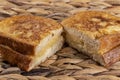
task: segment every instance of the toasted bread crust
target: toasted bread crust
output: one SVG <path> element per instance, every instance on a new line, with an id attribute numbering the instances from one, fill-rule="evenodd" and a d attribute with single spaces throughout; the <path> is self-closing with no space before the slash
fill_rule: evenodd
<path id="1" fill-rule="evenodd" d="M 2 56 L 2 57 L 4 60 L 9 62 L 10 64 L 15 65 L 17 64 L 17 66 L 26 71 L 28 71 L 29 65 L 32 59 L 32 58 L 29 57 L 25 55 L 19 53 L 6 46 L 0 45 L 0 52 Z"/>
<path id="2" fill-rule="evenodd" d="M 112 34 L 103 36 L 99 38 L 100 44 L 100 46 L 99 53 L 103 54 L 114 48 L 115 48 L 115 47 L 120 45 L 120 33 L 116 34 Z"/>
<path id="3" fill-rule="evenodd" d="M 20 69 L 27 71 L 29 71 L 34 68 L 34 67 L 38 65 L 44 61 L 49 57 L 53 55 L 55 52 L 56 54 L 56 51 L 60 50 L 63 45 L 64 40 L 62 36 L 59 36 L 59 39 L 56 40 L 55 44 L 51 44 L 51 47 L 49 46 L 45 48 L 41 51 L 43 53 L 39 53 L 41 54 L 30 56 L 32 55 L 24 55 L 18 52 L 17 52 L 10 48 L 6 46 L 2 45 L 0 45 L 0 53 L 2 56 L 3 60 L 8 62 L 13 65 L 17 65 Z"/>
<path id="4" fill-rule="evenodd" d="M 84 32 L 94 39 L 96 39 L 100 38 L 100 37 L 108 34 L 112 34 L 120 32 L 120 27 L 117 26 L 120 26 L 120 18 L 107 13 L 102 11 L 84 11 L 82 12 L 75 14 L 77 15 L 71 16 L 72 17 L 66 19 L 62 21 L 62 25 L 64 26 L 78 29 L 80 31 Z M 115 25 L 118 27 L 111 27 L 111 25 Z M 115 29 L 116 28 L 118 29 Z"/>
<path id="5" fill-rule="evenodd" d="M 9 36 L 16 37 L 14 38 L 20 39 L 24 42 L 30 42 L 28 43 L 38 44 L 40 41 L 41 40 L 49 34 L 50 34 L 51 31 L 54 30 L 62 28 L 62 26 L 56 22 L 57 21 L 51 19 L 38 16 L 28 15 L 18 15 L 16 16 L 15 16 L 5 19 L 0 22 L 0 32 L 1 32 Z"/>
<path id="6" fill-rule="evenodd" d="M 27 54 L 30 55 L 34 55 L 34 48 L 35 46 L 24 42 L 24 43 L 20 41 L 13 38 L 7 36 L 1 33 L 0 36 L 0 44 L 7 46 L 8 46 L 14 50 L 19 52 L 25 55 Z"/>
<path id="7" fill-rule="evenodd" d="M 120 47 L 117 46 L 120 46 L 120 17 L 117 17 L 105 12 L 101 11 L 84 11 L 79 13 L 78 13 L 62 21 L 62 25 L 64 26 L 65 32 L 65 36 L 66 40 L 71 47 L 75 48 L 79 51 L 81 51 L 85 54 L 86 54 L 91 57 L 96 61 L 97 61 L 101 64 L 105 66 L 108 66 L 118 61 L 119 61 L 120 55 Z"/>
<path id="8" fill-rule="evenodd" d="M 85 11 L 81 12 L 76 14 L 77 15 L 72 16 L 69 18 L 65 19 L 62 23 L 64 27 L 67 27 L 76 29 L 84 34 L 85 34 L 89 37 L 94 40 L 99 41 L 99 51 L 97 51 L 101 54 L 102 54 L 110 50 L 111 49 L 112 49 L 120 44 L 120 18 L 107 13 L 102 11 Z"/>
<path id="9" fill-rule="evenodd" d="M 119 46 L 113 49 L 106 53 L 101 56 L 103 56 L 104 64 L 105 62 L 104 66 L 108 67 L 114 63 L 120 60 L 120 44 Z"/>
<path id="10" fill-rule="evenodd" d="M 0 44 L 2 44 L 8 46 L 14 50 L 23 54 L 28 55 L 26 54 L 30 55 L 34 55 L 35 54 L 34 51 L 35 53 L 35 48 L 40 42 L 41 41 L 53 31 L 59 29 L 63 28 L 62 27 L 60 24 L 55 21 L 51 19 L 38 16 L 28 15 L 18 15 L 16 16 L 15 16 L 8 18 L 5 19 L 0 22 Z"/>

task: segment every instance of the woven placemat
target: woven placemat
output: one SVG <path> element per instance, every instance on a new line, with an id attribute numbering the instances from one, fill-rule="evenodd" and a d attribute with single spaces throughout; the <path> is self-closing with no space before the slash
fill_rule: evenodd
<path id="1" fill-rule="evenodd" d="M 120 62 L 118 62 L 113 65 L 107 69 L 97 63 L 81 53 L 65 45 L 63 48 L 54 55 L 48 59 L 43 63 L 38 66 L 31 71 L 30 72 L 26 72 L 22 71 L 17 67 L 16 66 L 12 66 L 6 62 L 3 62 L 0 56 L 0 80 L 120 80 Z M 108 12 L 117 16 L 120 16 L 120 0 L 0 0 L 0 20 L 5 19 L 3 18 L 9 17 L 14 15 L 23 14 L 28 14 L 30 13 L 36 15 L 48 17 L 56 20 L 60 22 L 60 21 L 69 16 L 81 11 L 88 10 L 102 10 Z"/>

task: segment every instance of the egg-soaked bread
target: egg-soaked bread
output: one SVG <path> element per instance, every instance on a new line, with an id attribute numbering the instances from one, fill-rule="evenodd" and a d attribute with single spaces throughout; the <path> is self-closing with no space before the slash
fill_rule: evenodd
<path id="1" fill-rule="evenodd" d="M 2 45 L 0 49 L 3 49 L 1 50 L 0 50 L 4 60 L 5 60 L 11 63 L 12 64 L 16 64 L 22 69 L 28 71 L 32 69 L 35 66 L 39 64 L 45 60 L 52 55 L 62 47 L 63 43 L 63 38 L 61 34 L 63 31 L 63 29 L 61 25 L 54 20 L 51 19 L 38 16 L 28 15 L 19 15 L 15 16 L 8 18 L 5 19 L 0 22 L 0 44 Z M 21 60 L 22 63 L 18 62 Z M 18 59 L 20 60 L 15 60 Z M 22 56 L 24 57 L 21 57 Z M 28 61 L 30 62 L 27 62 Z"/>
<path id="2" fill-rule="evenodd" d="M 112 64 L 120 59 L 120 18 L 112 15 L 108 13 L 101 11 L 82 11 L 62 21 L 62 25 L 64 26 L 65 34 L 65 38 L 66 40 L 69 44 L 71 46 L 79 51 L 80 51 L 88 55 L 94 59 L 95 60 L 101 63 L 102 65 L 107 66 L 108 66 Z"/>

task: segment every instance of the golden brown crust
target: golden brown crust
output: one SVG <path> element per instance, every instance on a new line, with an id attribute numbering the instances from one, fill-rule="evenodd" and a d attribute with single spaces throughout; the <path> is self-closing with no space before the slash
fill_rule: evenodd
<path id="1" fill-rule="evenodd" d="M 15 51 L 8 47 L 1 45 L 0 46 L 0 53 L 2 56 L 3 60 L 7 61 L 13 65 L 16 65 L 22 69 L 26 71 L 28 71 L 29 65 L 32 59 L 29 57 L 19 53 Z"/>
<path id="2" fill-rule="evenodd" d="M 120 44 L 119 46 L 113 49 L 102 55 L 103 57 L 103 58 L 105 65 L 104 66 L 108 67 L 114 63 L 120 60 Z"/>
<path id="3" fill-rule="evenodd" d="M 11 36 L 17 39 L 21 39 L 22 41 L 31 43 L 36 44 L 50 33 L 50 31 L 58 29 L 62 27 L 62 26 L 55 21 L 51 19 L 38 16 L 28 15 L 19 15 L 15 16 L 5 19 L 0 22 L 0 32 L 1 32 L 9 36 Z"/>
<path id="4" fill-rule="evenodd" d="M 103 54 L 114 48 L 119 45 L 120 45 L 120 33 L 116 34 L 112 34 L 103 36 L 99 38 L 100 44 L 100 46 L 99 53 Z"/>
<path id="5" fill-rule="evenodd" d="M 32 45 L 24 42 L 24 43 L 20 41 L 13 38 L 7 36 L 1 33 L 0 36 L 0 44 L 8 46 L 14 50 L 19 52 L 25 55 L 27 54 L 30 55 L 34 55 L 34 47 L 36 47 Z"/>
<path id="6" fill-rule="evenodd" d="M 120 18 L 112 15 L 108 13 L 101 11 L 82 11 L 84 12 L 77 13 L 77 14 L 70 17 L 71 18 L 66 19 L 62 22 L 63 26 L 69 28 L 67 27 L 72 28 L 74 28 L 83 33 L 84 34 L 85 34 L 92 39 L 93 39 L 99 42 L 99 48 L 98 53 L 102 54 L 112 49 L 120 44 Z"/>
<path id="7" fill-rule="evenodd" d="M 118 61 L 119 61 L 120 57 L 120 17 L 117 17 L 105 12 L 101 11 L 83 11 L 81 12 L 76 14 L 62 21 L 62 25 L 64 26 L 65 32 L 66 32 L 65 37 L 68 39 L 68 36 L 66 36 L 67 35 L 70 33 L 71 33 L 69 36 L 74 36 L 72 35 L 73 33 L 76 37 L 76 41 L 73 37 L 74 40 L 71 39 L 71 41 L 67 40 L 68 43 L 73 47 L 82 52 L 87 54 L 87 55 L 92 57 L 95 61 L 97 61 L 101 64 L 105 66 L 109 66 L 114 63 Z M 75 45 L 71 43 L 73 43 L 74 41 Z M 81 42 L 83 43 L 80 43 Z"/>
<path id="8" fill-rule="evenodd" d="M 49 35 L 51 31 L 62 28 L 62 26 L 58 23 L 55 21 L 51 19 L 38 16 L 28 15 L 18 15 L 16 16 L 15 16 L 5 19 L 0 22 L 0 44 L 2 44 L 10 47 L 14 50 L 19 52 L 23 54 L 27 54 L 34 55 L 34 50 L 35 46 L 37 46 L 39 42 L 43 39 L 48 35 Z"/>
<path id="9" fill-rule="evenodd" d="M 76 28 L 76 29 L 81 31 L 84 32 L 90 36 L 92 36 L 93 39 L 98 39 L 98 38 L 107 34 L 112 34 L 120 32 L 120 18 L 107 13 L 102 11 L 85 11 L 78 13 L 75 15 L 71 16 L 71 17 L 66 19 L 62 21 L 63 26 L 67 27 Z M 113 27 L 114 25 L 115 27 Z M 113 29 L 111 28 L 115 28 Z M 116 27 L 117 29 L 115 29 Z"/>

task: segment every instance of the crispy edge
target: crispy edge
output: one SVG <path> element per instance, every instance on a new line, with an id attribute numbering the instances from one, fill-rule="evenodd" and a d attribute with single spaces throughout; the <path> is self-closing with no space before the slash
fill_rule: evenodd
<path id="1" fill-rule="evenodd" d="M 30 62 L 31 62 L 32 58 L 29 57 L 21 54 L 17 52 L 6 46 L 0 45 L 0 53 L 2 56 L 3 60 L 8 62 L 13 65 L 16 65 L 23 70 L 28 71 Z"/>
<path id="2" fill-rule="evenodd" d="M 45 22 L 45 23 L 47 26 L 47 27 L 41 24 L 42 26 L 48 28 L 44 30 L 41 30 L 41 32 L 45 33 L 43 32 L 49 33 L 49 31 L 56 30 L 62 28 L 62 25 L 55 20 L 53 20 L 53 19 L 40 16 L 36 16 L 32 15 L 28 14 L 30 15 L 26 14 L 24 15 L 15 15 L 11 17 L 4 19 L 0 22 L 0 26 L 4 25 L 8 26 L 15 22 L 17 22 L 14 24 L 18 24 L 16 23 L 18 22 L 32 21 L 33 22 L 34 20 L 39 22 L 40 21 Z M 47 36 L 42 36 L 44 37 L 40 39 L 42 39 Z M 53 25 L 50 27 L 47 25 Z M 30 23 L 33 24 L 34 24 L 34 23 Z M 50 28 L 52 27 L 53 29 Z M 21 22 L 21 24 L 22 24 L 22 23 Z M 42 28 L 42 27 L 41 26 L 41 28 Z"/>
<path id="3" fill-rule="evenodd" d="M 109 52 L 106 52 L 107 53 L 101 54 L 98 56 L 98 54 L 95 55 L 94 56 L 91 56 L 91 58 L 93 57 L 93 59 L 106 67 L 109 67 L 111 65 L 116 62 L 119 61 L 120 58 L 120 53 L 119 53 L 120 52 L 120 46 L 119 47 L 116 47 L 116 46 L 118 46 L 117 42 L 114 41 L 119 39 L 115 39 L 111 41 L 114 43 L 115 42 L 115 44 L 117 44 L 117 45 L 115 46 L 115 45 L 112 45 L 109 47 L 110 48 L 111 46 L 114 46 L 112 48 L 114 47 L 114 49 L 111 50 L 109 50 Z M 88 12 L 90 17 L 91 17 L 90 13 L 94 13 L 96 15 L 97 14 L 97 11 L 83 11 L 83 12 L 80 12 L 72 16 L 63 20 L 61 23 L 64 27 L 73 27 L 71 25 L 75 23 L 75 18 L 80 19 L 76 17 L 81 17 L 81 15 L 83 15 L 83 14 Z M 103 12 L 103 11 L 99 11 L 100 12 L 100 14 L 104 14 L 111 18 L 117 19 L 117 17 L 116 16 L 114 16 L 106 12 Z M 100 47 L 103 48 L 104 45 Z M 77 26 L 73 28 L 76 28 Z M 103 40 L 100 41 L 103 42 Z M 120 18 L 118 18 L 119 20 Z M 119 50 L 117 50 L 118 48 Z M 117 53 L 116 51 L 118 51 Z M 81 18 L 82 21 L 82 18 Z M 89 12 L 91 12 L 89 13 Z M 95 13 L 96 13 L 96 14 Z M 92 14 L 93 15 L 93 14 Z M 119 34 L 118 34 L 119 35 Z M 116 47 L 116 48 L 115 48 Z"/>
<path id="4" fill-rule="evenodd" d="M 93 17 L 98 16 L 98 15 L 102 17 L 103 16 L 107 17 L 109 19 L 120 20 L 120 18 L 113 15 L 107 12 L 103 11 L 82 11 L 80 12 L 79 12 L 63 20 L 61 23 L 63 26 L 72 27 L 73 27 L 72 25 L 76 23 L 76 21 L 81 20 L 81 21 L 85 19 L 85 20 L 90 19 Z M 76 26 L 74 26 L 74 27 L 78 27 Z M 89 24 L 88 23 L 88 25 L 89 25 Z"/>
<path id="5" fill-rule="evenodd" d="M 116 34 L 112 34 L 103 36 L 98 39 L 100 42 L 100 47 L 98 53 L 103 54 L 114 48 L 119 45 L 120 45 L 120 33 Z"/>
<path id="6" fill-rule="evenodd" d="M 38 43 L 33 44 L 35 43 L 26 42 L 28 41 L 18 39 L 8 35 L 4 33 L 0 32 L 0 44 L 2 44 L 10 47 L 14 50 L 23 54 L 28 55 L 35 55 L 35 54 L 34 51 L 35 53 L 35 48 L 37 44 Z M 4 24 L 8 25 L 12 19 L 14 21 L 15 19 L 15 21 L 20 19 L 18 18 L 22 19 L 25 19 L 27 17 L 28 18 L 29 17 L 33 19 L 35 18 L 39 20 L 43 19 L 46 23 L 47 21 L 46 25 L 47 24 L 50 22 L 52 23 L 50 24 L 55 24 L 57 27 L 53 30 L 56 30 L 62 28 L 63 28 L 61 24 L 60 24 L 56 21 L 52 19 L 39 16 L 35 16 L 26 14 L 24 15 L 19 15 L 11 17 L 8 18 L 1 21 L 0 24 L 2 26 Z M 44 35 L 44 37 L 43 35 L 40 41 L 46 37 L 48 35 Z"/>
<path id="7" fill-rule="evenodd" d="M 102 55 L 105 65 L 103 66 L 107 67 L 111 66 L 111 65 L 120 60 L 120 45 L 115 48 L 106 53 Z"/>
<path id="8" fill-rule="evenodd" d="M 31 44 L 29 44 L 25 42 L 12 38 L 5 35 L 1 33 L 0 36 L 0 44 L 8 46 L 14 50 L 21 53 L 21 54 L 28 55 L 35 55 L 34 50 L 35 46 Z"/>
<path id="9" fill-rule="evenodd" d="M 113 65 L 114 63 L 120 60 L 120 45 L 116 47 L 103 54 L 95 54 L 90 56 L 92 59 L 104 66 L 104 67 L 109 68 L 109 66 Z M 89 56 L 90 55 L 86 54 L 87 55 Z"/>

